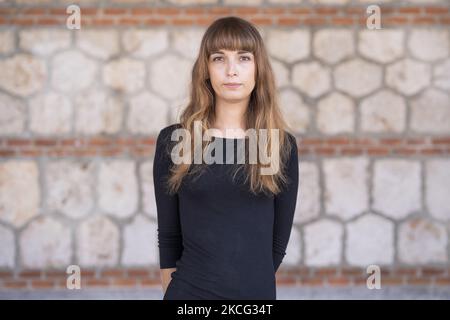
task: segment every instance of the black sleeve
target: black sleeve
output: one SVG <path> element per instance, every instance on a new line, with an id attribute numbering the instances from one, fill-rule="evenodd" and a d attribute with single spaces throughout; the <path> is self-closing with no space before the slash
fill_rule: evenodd
<path id="1" fill-rule="evenodd" d="M 289 183 L 283 187 L 281 192 L 274 196 L 274 205 L 275 211 L 273 237 L 273 261 L 275 272 L 277 271 L 285 255 L 293 224 L 293 220 L 296 206 L 297 198 L 299 176 L 298 149 L 296 139 L 293 135 L 289 134 L 288 135 L 292 146 L 290 156 L 286 168 L 287 169 L 286 173 L 289 180 Z"/>
<path id="2" fill-rule="evenodd" d="M 173 164 L 170 157 L 171 131 L 167 127 L 161 130 L 157 138 L 153 166 L 153 180 L 157 210 L 158 236 L 159 257 L 160 261 L 160 268 L 172 268 L 176 267 L 176 262 L 181 256 L 183 250 L 181 228 L 179 216 L 178 194 L 169 195 L 166 183 L 170 168 Z"/>

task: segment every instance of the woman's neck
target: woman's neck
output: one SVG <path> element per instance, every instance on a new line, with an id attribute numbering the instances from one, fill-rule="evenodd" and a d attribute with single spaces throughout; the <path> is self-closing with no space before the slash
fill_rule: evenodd
<path id="1" fill-rule="evenodd" d="M 240 130 L 245 131 L 246 129 L 245 113 L 247 108 L 248 103 L 241 101 L 239 103 L 235 103 L 217 102 L 215 109 L 215 120 L 213 126 L 213 128 L 221 131 L 224 136 L 227 130 L 239 132 Z"/>

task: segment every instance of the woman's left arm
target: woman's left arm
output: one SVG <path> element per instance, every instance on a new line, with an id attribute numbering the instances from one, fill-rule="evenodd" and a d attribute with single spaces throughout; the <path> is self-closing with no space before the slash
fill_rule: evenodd
<path id="1" fill-rule="evenodd" d="M 274 205 L 275 213 L 273 235 L 273 261 L 275 273 L 276 273 L 285 255 L 293 224 L 293 220 L 297 201 L 297 196 L 299 180 L 298 148 L 296 138 L 292 135 L 288 133 L 292 146 L 290 156 L 288 161 L 286 174 L 290 183 L 284 186 L 281 192 L 274 197 Z"/>

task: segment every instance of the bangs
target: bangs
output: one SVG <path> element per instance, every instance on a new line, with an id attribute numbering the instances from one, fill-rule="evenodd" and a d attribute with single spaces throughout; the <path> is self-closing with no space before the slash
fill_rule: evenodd
<path id="1" fill-rule="evenodd" d="M 214 52 L 221 50 L 239 51 L 241 50 L 250 52 L 255 54 L 257 46 L 257 39 L 254 37 L 256 36 L 247 26 L 243 26 L 233 20 L 233 23 L 229 23 L 223 24 L 214 29 L 206 41 L 205 45 L 206 53 L 208 57 Z"/>

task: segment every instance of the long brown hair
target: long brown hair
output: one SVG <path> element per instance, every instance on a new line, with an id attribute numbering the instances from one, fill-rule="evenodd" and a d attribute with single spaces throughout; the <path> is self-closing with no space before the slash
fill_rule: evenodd
<path id="1" fill-rule="evenodd" d="M 202 130 L 210 129 L 215 122 L 215 94 L 209 78 L 208 67 L 208 60 L 211 53 L 222 49 L 229 50 L 244 50 L 253 53 L 255 60 L 255 87 L 251 93 L 250 101 L 245 114 L 246 129 L 251 128 L 255 129 L 259 141 L 259 129 L 267 129 L 267 133 L 274 129 L 279 129 L 279 157 L 280 169 L 276 174 L 268 175 L 260 175 L 261 164 L 245 164 L 246 173 L 244 181 L 249 182 L 250 191 L 255 194 L 261 192 L 272 194 L 278 194 L 281 190 L 281 184 L 288 182 L 285 173 L 285 166 L 291 150 L 291 144 L 286 133 L 290 128 L 283 118 L 278 103 L 278 99 L 274 75 L 261 35 L 255 26 L 242 18 L 231 16 L 215 20 L 207 29 L 202 39 L 198 56 L 192 68 L 192 79 L 190 83 L 190 100 L 187 106 L 180 115 L 180 127 L 190 131 L 192 139 L 190 146 L 194 147 L 193 132 L 194 121 L 201 121 Z M 171 175 L 168 180 L 169 189 L 172 193 L 177 191 L 181 184 L 183 178 L 188 174 L 193 174 L 199 170 L 190 170 L 192 162 L 185 164 L 174 165 L 171 169 Z M 271 142 L 269 134 L 265 148 L 270 151 Z M 211 141 L 202 141 L 202 153 Z"/>

